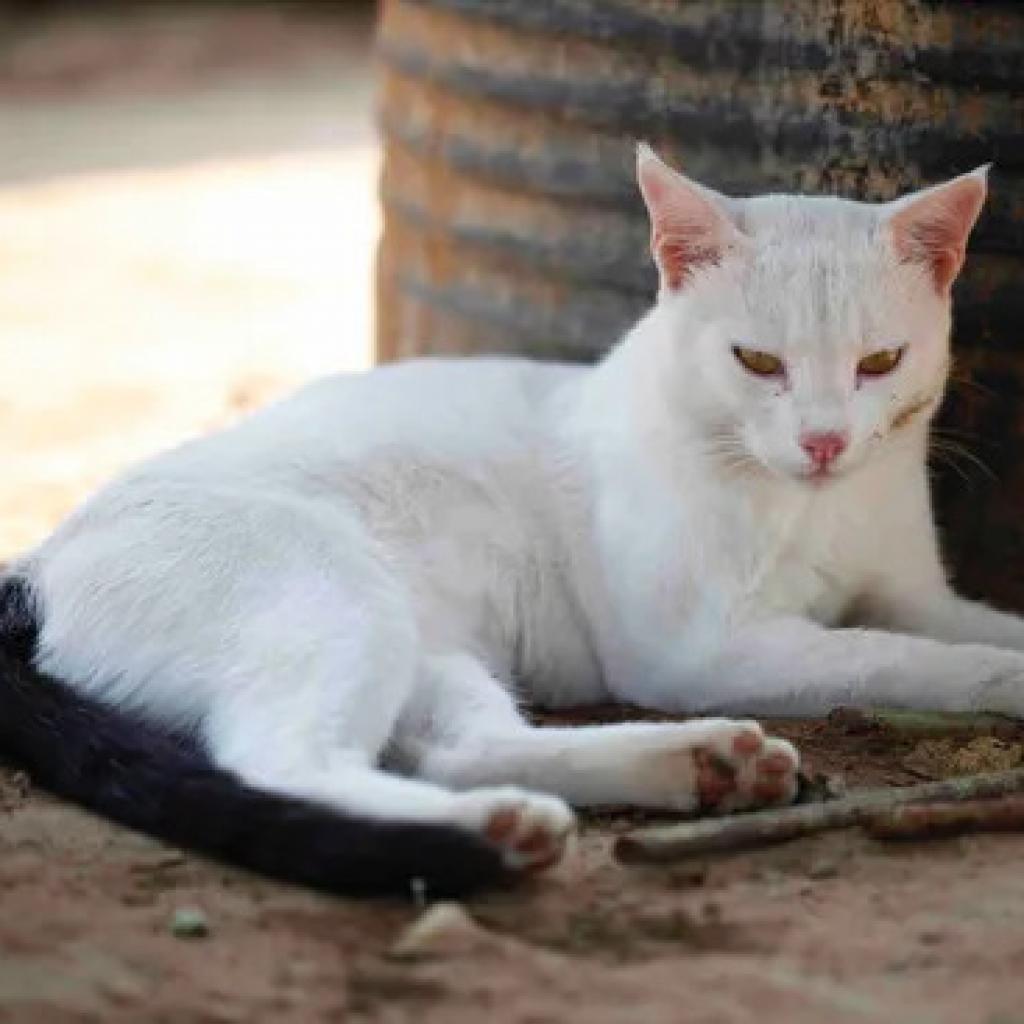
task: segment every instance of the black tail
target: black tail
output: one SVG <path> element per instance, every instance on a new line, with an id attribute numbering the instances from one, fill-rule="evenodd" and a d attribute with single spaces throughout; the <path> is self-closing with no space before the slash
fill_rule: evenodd
<path id="1" fill-rule="evenodd" d="M 406 895 L 421 888 L 430 896 L 457 895 L 499 881 L 504 873 L 500 854 L 482 841 L 451 826 L 380 821 L 346 815 L 309 803 L 287 799 L 246 786 L 231 774 L 217 769 L 194 744 L 163 732 L 78 693 L 31 667 L 39 627 L 28 585 L 20 579 L 0 576 L 0 757 L 26 771 L 39 786 L 119 823 L 204 854 L 283 880 L 343 895 Z"/>

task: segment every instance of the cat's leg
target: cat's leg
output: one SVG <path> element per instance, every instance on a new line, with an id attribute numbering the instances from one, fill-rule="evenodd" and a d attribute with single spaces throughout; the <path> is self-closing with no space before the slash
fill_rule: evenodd
<path id="1" fill-rule="evenodd" d="M 385 616 L 358 615 L 358 630 L 338 634 L 347 617 L 341 604 L 318 620 L 307 607 L 301 619 L 281 634 L 288 617 L 287 609 L 278 609 L 273 642 L 253 619 L 253 635 L 245 637 L 234 659 L 234 675 L 245 679 L 245 686 L 232 691 L 215 705 L 204 729 L 214 760 L 258 788 L 335 807 L 344 812 L 385 819 L 451 824 L 475 832 L 501 848 L 510 869 L 535 870 L 559 860 L 575 824 L 573 814 L 560 799 L 504 784 L 458 792 L 437 783 L 389 774 L 379 768 L 380 755 L 415 682 L 416 639 L 394 607 Z"/>
<path id="2" fill-rule="evenodd" d="M 866 574 L 870 581 L 855 608 L 853 617 L 858 623 L 959 644 L 980 644 L 1024 652 L 1024 618 L 998 611 L 978 602 L 959 597 L 948 583 L 934 533 L 930 528 L 930 511 L 926 493 L 922 490 L 918 504 L 910 506 L 910 515 L 903 527 L 883 532 L 883 542 L 876 549 L 876 561 Z"/>
<path id="3" fill-rule="evenodd" d="M 576 806 L 625 805 L 681 811 L 720 811 L 790 802 L 796 794 L 798 755 L 785 740 L 766 737 L 757 722 L 710 719 L 681 723 L 631 723 L 595 726 L 533 728 L 522 718 L 511 695 L 476 659 L 462 654 L 427 658 L 422 668 L 424 680 L 399 727 L 397 755 L 418 775 L 457 789 L 510 783 L 559 795 Z"/>
<path id="4" fill-rule="evenodd" d="M 404 583 L 356 518 L 333 506 L 328 514 L 301 501 L 260 501 L 250 494 L 212 493 L 200 502 L 174 488 L 166 495 L 116 508 L 117 516 L 84 523 L 48 548 L 32 565 L 40 601 L 45 608 L 38 665 L 59 678 L 72 679 L 91 696 L 170 729 L 195 731 L 215 763 L 253 786 L 367 817 L 452 824 L 484 835 L 502 848 L 511 866 L 533 866 L 560 853 L 574 819 L 565 804 L 546 795 L 507 788 L 458 794 L 434 784 L 393 777 L 379 771 L 379 758 L 416 683 L 420 641 L 414 612 Z"/>
<path id="5" fill-rule="evenodd" d="M 726 713 L 820 715 L 839 705 L 870 706 L 886 705 L 937 711 L 984 711 L 1024 716 L 1024 654 L 981 644 L 954 644 L 872 629 L 830 629 L 800 618 L 769 619 L 738 627 L 714 650 L 695 662 L 684 652 L 673 667 L 664 666 L 659 678 L 648 677 L 622 682 L 617 691 L 644 705 L 666 710 L 714 711 Z"/>
<path id="6" fill-rule="evenodd" d="M 959 597 L 943 582 L 931 587 L 880 588 L 865 601 L 862 611 L 864 620 L 883 627 L 954 643 L 984 644 L 1024 652 L 1024 618 L 991 608 L 982 603 Z"/>

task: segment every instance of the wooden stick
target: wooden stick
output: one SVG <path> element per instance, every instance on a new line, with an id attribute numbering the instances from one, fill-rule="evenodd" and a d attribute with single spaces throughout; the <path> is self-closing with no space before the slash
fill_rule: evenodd
<path id="1" fill-rule="evenodd" d="M 973 712 L 934 712 L 882 707 L 864 709 L 839 706 L 828 715 L 829 723 L 851 734 L 855 734 L 876 731 L 893 732 L 907 736 L 934 737 L 952 735 L 986 735 L 1015 730 L 1017 724 L 1013 719 L 992 714 Z"/>
<path id="2" fill-rule="evenodd" d="M 1024 831 L 1024 796 L 1011 795 L 997 799 L 973 800 L 962 803 L 947 802 L 906 805 L 872 813 L 864 820 L 863 827 L 874 838 L 890 840 L 910 840 L 952 836 L 973 832 Z"/>
<path id="3" fill-rule="evenodd" d="M 615 857 L 624 862 L 667 862 L 701 855 L 768 845 L 832 829 L 847 827 L 866 821 L 871 815 L 903 805 L 928 801 L 962 802 L 975 799 L 997 797 L 1024 791 L 1024 767 L 1012 770 L 951 779 L 908 787 L 868 790 L 830 801 L 708 819 L 634 831 L 619 838 L 614 847 Z"/>

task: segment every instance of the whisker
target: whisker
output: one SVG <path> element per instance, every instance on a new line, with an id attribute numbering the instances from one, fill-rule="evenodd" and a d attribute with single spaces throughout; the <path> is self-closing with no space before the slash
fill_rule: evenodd
<path id="1" fill-rule="evenodd" d="M 934 451 L 934 461 L 937 465 L 947 467 L 957 474 L 964 483 L 970 484 L 970 478 L 961 465 L 953 459 L 947 457 L 946 453 L 939 451 Z"/>
<path id="2" fill-rule="evenodd" d="M 933 426 L 931 432 L 933 437 L 946 438 L 946 437 L 957 438 L 961 438 L 967 440 L 979 440 L 982 436 L 979 431 L 968 430 L 943 426 Z"/>
<path id="3" fill-rule="evenodd" d="M 759 463 L 751 455 L 735 434 L 725 431 L 708 436 L 697 448 L 698 453 L 713 462 L 728 472 L 747 472 L 761 468 Z"/>
<path id="4" fill-rule="evenodd" d="M 977 393 L 986 397 L 994 397 L 997 393 L 995 390 L 979 382 L 973 378 L 968 376 L 953 376 L 948 379 L 949 387 L 954 388 L 972 389 Z"/>
<path id="5" fill-rule="evenodd" d="M 956 470 L 965 481 L 970 481 L 961 464 L 965 462 L 970 466 L 979 470 L 992 481 L 998 481 L 998 475 L 979 457 L 964 446 L 954 441 L 940 437 L 934 437 L 930 440 L 929 453 L 942 458 L 944 464 Z"/>
<path id="6" fill-rule="evenodd" d="M 958 446 L 957 453 L 960 457 L 978 469 L 992 481 L 998 481 L 998 475 L 990 466 L 974 453 L 962 446 Z"/>

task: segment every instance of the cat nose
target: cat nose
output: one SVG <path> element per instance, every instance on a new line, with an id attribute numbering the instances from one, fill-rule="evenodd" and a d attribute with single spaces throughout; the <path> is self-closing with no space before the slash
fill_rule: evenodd
<path id="1" fill-rule="evenodd" d="M 848 435 L 837 431 L 830 432 L 816 432 L 801 434 L 799 441 L 800 445 L 818 469 L 824 469 L 837 460 L 846 448 L 848 443 Z"/>

